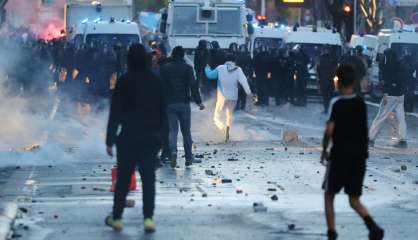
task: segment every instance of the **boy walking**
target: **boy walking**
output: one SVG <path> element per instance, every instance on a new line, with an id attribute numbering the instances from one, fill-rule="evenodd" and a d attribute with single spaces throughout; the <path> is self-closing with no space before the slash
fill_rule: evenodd
<path id="1" fill-rule="evenodd" d="M 361 203 L 360 198 L 362 194 L 362 189 L 366 168 L 366 160 L 368 157 L 368 141 L 367 110 L 366 106 L 362 98 L 354 94 L 355 72 L 352 66 L 346 65 L 342 65 L 337 70 L 336 74 L 338 78 L 338 88 L 341 95 L 333 99 L 330 104 L 329 117 L 326 128 L 323 141 L 323 149 L 321 157 L 321 162 L 328 160 L 326 175 L 323 186 L 325 202 L 325 209 L 328 228 L 328 239 L 333 240 L 337 239 L 337 234 L 335 225 L 334 202 L 335 195 L 343 188 L 345 192 L 349 197 L 350 206 L 355 210 L 364 221 L 369 231 L 369 240 L 378 240 L 383 239 L 384 231 L 377 225 L 369 214 L 365 206 Z M 329 154 L 327 150 L 332 138 L 332 147 Z"/>

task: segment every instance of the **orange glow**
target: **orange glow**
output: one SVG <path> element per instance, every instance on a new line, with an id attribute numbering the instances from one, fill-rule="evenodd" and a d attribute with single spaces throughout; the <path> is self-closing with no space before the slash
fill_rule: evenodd
<path id="1" fill-rule="evenodd" d="M 64 37 L 66 32 L 62 31 L 64 26 L 63 25 L 62 23 L 57 21 L 52 21 L 54 22 L 49 22 L 46 26 L 42 28 L 42 30 L 38 32 L 39 38 L 46 40 L 50 40 L 56 38 Z"/>
<path id="2" fill-rule="evenodd" d="M 344 12 L 348 13 L 351 12 L 351 7 L 349 5 L 345 5 L 343 9 L 344 11 Z"/>

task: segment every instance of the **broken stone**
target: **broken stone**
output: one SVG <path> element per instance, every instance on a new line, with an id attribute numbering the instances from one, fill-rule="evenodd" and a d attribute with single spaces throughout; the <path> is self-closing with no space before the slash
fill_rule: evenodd
<path id="1" fill-rule="evenodd" d="M 254 212 L 265 212 L 267 211 L 267 207 L 266 206 L 265 207 L 263 203 L 259 202 L 255 202 L 254 204 L 253 202 L 253 208 Z"/>
<path id="2" fill-rule="evenodd" d="M 243 190 L 239 189 L 237 189 L 236 192 L 238 194 L 242 194 L 243 192 Z"/>
<path id="3" fill-rule="evenodd" d="M 295 230 L 295 224 L 290 224 L 289 223 L 288 228 L 290 231 Z"/>
<path id="4" fill-rule="evenodd" d="M 277 191 L 277 189 L 275 188 L 268 188 L 268 191 Z"/>
<path id="5" fill-rule="evenodd" d="M 135 206 L 136 203 L 134 199 L 127 199 L 125 203 L 125 207 L 130 208 L 136 207 Z"/>
<path id="6" fill-rule="evenodd" d="M 27 231 L 29 230 L 29 226 L 23 226 L 23 229 Z"/>
<path id="7" fill-rule="evenodd" d="M 27 208 L 21 207 L 20 206 L 19 210 L 24 213 L 27 213 L 28 212 Z"/>
<path id="8" fill-rule="evenodd" d="M 215 176 L 215 173 L 211 170 L 205 170 L 205 174 L 211 176 Z"/>
<path id="9" fill-rule="evenodd" d="M 230 179 L 222 179 L 222 182 L 223 184 L 228 183 L 232 183 L 232 180 Z"/>
<path id="10" fill-rule="evenodd" d="M 304 152 L 299 152 L 299 155 L 304 155 Z"/>
<path id="11" fill-rule="evenodd" d="M 285 143 L 297 143 L 298 141 L 298 134 L 296 130 L 289 129 L 285 129 L 282 136 L 282 142 Z"/>
<path id="12" fill-rule="evenodd" d="M 271 200 L 276 201 L 278 200 L 278 196 L 277 195 L 273 195 L 272 197 L 271 195 Z"/>
<path id="13" fill-rule="evenodd" d="M 202 154 L 198 154 L 193 157 L 196 158 L 200 159 L 204 158 L 204 155 Z"/>
<path id="14" fill-rule="evenodd" d="M 232 161 L 238 161 L 238 159 L 234 158 L 228 158 L 228 161 L 234 162 Z"/>
<path id="15" fill-rule="evenodd" d="M 407 170 L 407 166 L 406 165 L 402 165 L 401 168 L 402 171 L 406 171 Z"/>

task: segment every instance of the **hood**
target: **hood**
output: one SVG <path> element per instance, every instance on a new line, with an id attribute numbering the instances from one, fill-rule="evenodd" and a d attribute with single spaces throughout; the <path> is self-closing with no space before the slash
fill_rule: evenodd
<path id="1" fill-rule="evenodd" d="M 236 66 L 236 63 L 229 61 L 225 63 L 225 64 L 227 68 L 228 72 L 232 72 L 238 69 L 238 66 Z"/>

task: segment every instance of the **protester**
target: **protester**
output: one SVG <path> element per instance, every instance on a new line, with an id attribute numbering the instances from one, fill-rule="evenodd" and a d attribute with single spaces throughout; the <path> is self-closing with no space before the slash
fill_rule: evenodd
<path id="1" fill-rule="evenodd" d="M 229 141 L 230 135 L 230 131 L 233 119 L 233 114 L 238 97 L 238 85 L 240 84 L 244 89 L 247 95 L 247 96 L 252 95 L 247 79 L 241 68 L 236 65 L 235 62 L 236 61 L 234 56 L 229 53 L 226 57 L 226 62 L 213 70 L 208 66 L 205 68 L 205 72 L 206 76 L 210 79 L 218 79 L 217 94 L 217 100 L 214 115 L 214 120 L 215 124 L 220 130 L 225 132 L 226 141 Z M 221 115 L 225 114 L 225 118 L 222 119 Z"/>
<path id="2" fill-rule="evenodd" d="M 135 44 L 130 47 L 128 54 L 128 72 L 119 78 L 112 98 L 106 137 L 107 153 L 113 157 L 113 147 L 116 143 L 117 153 L 117 162 L 118 172 L 114 200 L 113 213 L 106 218 L 106 224 L 118 232 L 123 229 L 122 216 L 129 188 L 131 177 L 137 167 L 140 175 L 143 194 L 144 229 L 147 233 L 156 231 L 155 223 L 153 219 L 155 202 L 155 163 L 158 151 L 161 145 L 160 135 L 161 131 L 165 108 L 163 97 L 163 89 L 159 78 L 152 72 L 147 63 L 147 56 L 144 46 L 139 44 Z M 117 131 L 121 127 L 120 133 Z"/>
<path id="3" fill-rule="evenodd" d="M 327 160 L 327 169 L 323 186 L 325 202 L 325 209 L 328 228 L 328 239 L 333 240 L 337 239 L 334 208 L 334 197 L 343 187 L 345 192 L 349 197 L 350 206 L 361 216 L 370 232 L 369 237 L 370 240 L 378 240 L 383 239 L 384 231 L 376 224 L 366 208 L 360 200 L 366 168 L 366 161 L 368 154 L 367 108 L 363 99 L 354 93 L 355 73 L 353 67 L 346 65 L 342 65 L 337 70 L 336 74 L 338 78 L 338 88 L 341 95 L 333 99 L 330 106 L 329 117 L 325 131 L 323 142 L 323 149 L 321 157 L 321 161 Z M 327 150 L 332 138 L 332 147 L 329 155 Z"/>
<path id="4" fill-rule="evenodd" d="M 394 147 L 407 148 L 406 133 L 406 124 L 404 108 L 404 100 L 406 79 L 402 77 L 400 62 L 397 57 L 396 52 L 392 49 L 389 48 L 385 50 L 384 55 L 385 59 L 379 72 L 382 76 L 384 87 L 384 95 L 380 105 L 379 111 L 370 128 L 370 145 L 374 147 L 375 139 L 384 122 L 389 118 L 391 113 L 395 111 L 398 127 L 399 142 Z"/>
<path id="5" fill-rule="evenodd" d="M 185 52 L 181 46 L 176 46 L 172 52 L 172 61 L 161 68 L 160 73 L 164 88 L 164 94 L 166 98 L 167 106 L 166 110 L 168 119 L 169 131 L 169 139 L 170 159 L 171 167 L 175 168 L 177 165 L 177 140 L 179 123 L 182 134 L 186 160 L 185 165 L 188 167 L 195 163 L 200 163 L 201 161 L 194 158 L 192 152 L 191 119 L 191 113 L 190 100 L 192 98 L 202 111 L 204 108 L 199 91 L 197 82 L 194 75 L 193 68 L 184 61 Z"/>

